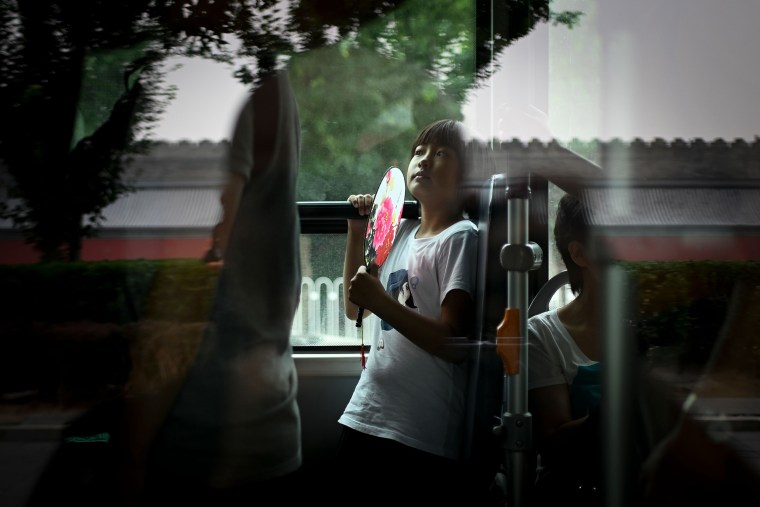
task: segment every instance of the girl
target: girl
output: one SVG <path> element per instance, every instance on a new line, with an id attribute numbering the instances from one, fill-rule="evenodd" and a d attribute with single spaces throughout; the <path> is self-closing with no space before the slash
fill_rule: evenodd
<path id="1" fill-rule="evenodd" d="M 381 321 L 372 340 L 366 367 L 339 422 L 343 427 L 338 457 L 344 473 L 349 475 L 349 485 L 371 487 L 372 493 L 361 497 L 382 503 L 403 498 L 450 501 L 463 491 L 464 478 L 458 465 L 463 423 L 466 349 L 455 344 L 469 338 L 474 322 L 474 297 L 477 257 L 477 226 L 463 216 L 464 202 L 463 183 L 482 145 L 470 138 L 461 123 L 451 120 L 440 120 L 424 128 L 413 144 L 406 176 L 407 189 L 419 202 L 421 218 L 402 220 L 389 256 L 381 268 L 363 266 L 363 246 L 366 219 L 350 219 L 344 267 L 344 294 L 346 316 L 356 319 L 359 307 L 364 307 L 366 316 L 374 313 Z M 373 195 L 350 195 L 349 200 L 362 217 L 368 215 L 372 205 Z"/>

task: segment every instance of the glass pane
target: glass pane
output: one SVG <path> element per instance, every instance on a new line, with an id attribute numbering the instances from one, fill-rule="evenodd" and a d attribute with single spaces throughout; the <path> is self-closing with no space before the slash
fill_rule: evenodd
<path id="1" fill-rule="evenodd" d="M 298 200 L 343 200 L 350 194 L 374 192 L 385 170 L 394 164 L 406 169 L 412 142 L 420 129 L 432 121 L 444 118 L 463 119 L 462 107 L 467 91 L 475 84 L 475 36 L 476 16 L 474 0 L 461 0 L 442 4 L 421 0 L 409 0 L 376 20 L 363 25 L 354 33 L 335 44 L 293 56 L 287 63 L 299 106 L 303 150 L 298 185 Z"/>
<path id="2" fill-rule="evenodd" d="M 345 315 L 343 299 L 343 281 L 342 272 L 346 238 L 344 234 L 313 234 L 301 236 L 302 283 L 300 304 L 295 316 L 291 336 L 291 345 L 296 346 L 357 346 L 357 351 L 362 342 L 361 332 L 364 332 L 365 344 L 368 343 L 376 320 L 374 316 L 364 319 L 360 330 L 355 326 L 355 322 Z"/>

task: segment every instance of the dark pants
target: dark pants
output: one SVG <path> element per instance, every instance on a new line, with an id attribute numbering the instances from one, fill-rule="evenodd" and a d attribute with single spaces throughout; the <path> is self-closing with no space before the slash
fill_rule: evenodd
<path id="1" fill-rule="evenodd" d="M 146 507 L 165 507 L 169 505 L 200 505 L 226 507 L 244 506 L 248 507 L 263 506 L 279 506 L 300 505 L 302 499 L 299 495 L 304 492 L 300 483 L 300 470 L 290 474 L 253 484 L 226 489 L 217 489 L 206 487 L 191 479 L 172 476 L 166 476 L 162 478 L 153 477 L 153 481 L 146 490 L 142 504 Z"/>
<path id="2" fill-rule="evenodd" d="M 336 483 L 341 485 L 330 492 L 331 497 L 338 500 L 337 505 L 382 505 L 386 507 L 407 501 L 423 503 L 427 505 L 472 505 L 469 489 L 470 482 L 467 472 L 459 462 L 415 449 L 392 440 L 368 435 L 343 426 L 336 458 Z"/>

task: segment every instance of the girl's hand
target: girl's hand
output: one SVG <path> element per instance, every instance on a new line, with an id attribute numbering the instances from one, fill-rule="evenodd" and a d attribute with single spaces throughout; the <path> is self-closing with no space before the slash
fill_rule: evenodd
<path id="1" fill-rule="evenodd" d="M 348 292 L 350 301 L 360 307 L 368 309 L 372 312 L 372 309 L 381 297 L 388 296 L 377 276 L 378 267 L 373 265 L 369 272 L 365 266 L 360 266 L 357 272 L 351 280 Z"/>
<path id="2" fill-rule="evenodd" d="M 348 219 L 349 233 L 359 235 L 363 238 L 367 227 L 366 223 L 367 217 L 371 212 L 374 196 L 373 194 L 360 194 L 358 195 L 349 195 L 348 200 L 356 210 L 357 209 L 359 217 L 358 218 Z"/>

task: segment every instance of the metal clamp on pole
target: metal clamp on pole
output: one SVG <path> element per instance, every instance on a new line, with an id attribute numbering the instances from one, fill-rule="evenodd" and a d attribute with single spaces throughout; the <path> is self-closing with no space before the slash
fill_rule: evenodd
<path id="1" fill-rule="evenodd" d="M 506 451 L 524 451 L 530 448 L 532 441 L 532 416 L 530 413 L 520 414 L 512 414 L 508 412 L 504 412 L 501 421 L 501 425 L 495 428 L 495 432 L 497 436 L 502 436 L 504 441 L 504 447 Z"/>
<path id="2" fill-rule="evenodd" d="M 528 462 L 526 453 L 533 447 L 532 436 L 532 418 L 527 406 L 527 369 L 520 366 L 528 364 L 527 332 L 528 298 L 528 272 L 539 268 L 543 261 L 543 254 L 539 245 L 528 242 L 528 218 L 530 190 L 527 178 L 521 178 L 510 185 L 506 191 L 507 203 L 507 243 L 500 252 L 500 262 L 507 272 L 507 305 L 503 320 L 497 329 L 497 352 L 502 359 L 505 367 L 503 407 L 500 425 L 493 431 L 503 439 L 505 454 L 504 471 L 506 475 L 504 487 L 509 507 L 520 507 L 526 504 L 526 490 L 530 471 L 525 469 Z"/>
<path id="3" fill-rule="evenodd" d="M 507 271 L 524 272 L 535 270 L 541 267 L 543 260 L 543 253 L 540 245 L 531 242 L 527 244 L 505 244 L 502 248 L 500 255 L 500 260 L 501 264 Z"/>

